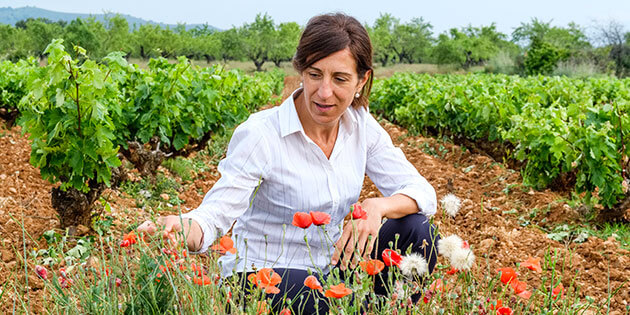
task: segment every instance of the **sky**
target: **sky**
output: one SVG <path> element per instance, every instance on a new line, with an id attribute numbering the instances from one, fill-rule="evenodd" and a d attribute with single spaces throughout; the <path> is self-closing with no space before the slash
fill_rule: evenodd
<path id="1" fill-rule="evenodd" d="M 304 26 L 309 18 L 317 14 L 340 11 L 355 17 L 360 21 L 372 25 L 381 13 L 390 13 L 404 23 L 415 17 L 422 17 L 424 21 L 432 24 L 435 35 L 454 27 L 489 25 L 494 22 L 500 32 L 509 34 L 522 23 L 531 21 L 532 17 L 559 26 L 565 26 L 572 21 L 588 29 L 597 24 L 606 24 L 613 20 L 622 23 L 630 32 L 630 0 L 487 0 L 475 1 L 457 0 L 375 1 L 371 0 L 269 1 L 243 0 L 199 1 L 177 0 L 109 0 L 105 1 L 75 0 L 0 0 L 0 7 L 13 7 L 34 6 L 55 11 L 79 13 L 99 13 L 110 12 L 127 14 L 148 20 L 170 24 L 183 23 L 189 24 L 206 23 L 221 29 L 227 29 L 253 21 L 257 13 L 268 13 L 276 23 L 292 21 Z"/>

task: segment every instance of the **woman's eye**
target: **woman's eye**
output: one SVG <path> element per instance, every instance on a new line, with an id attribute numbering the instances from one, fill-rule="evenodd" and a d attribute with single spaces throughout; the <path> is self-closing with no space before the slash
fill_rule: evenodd
<path id="1" fill-rule="evenodd" d="M 309 76 L 312 78 L 318 78 L 319 76 L 319 74 L 317 73 L 309 73 Z"/>
<path id="2" fill-rule="evenodd" d="M 347 81 L 346 78 L 341 77 L 337 77 L 336 80 L 340 82 L 345 82 Z"/>

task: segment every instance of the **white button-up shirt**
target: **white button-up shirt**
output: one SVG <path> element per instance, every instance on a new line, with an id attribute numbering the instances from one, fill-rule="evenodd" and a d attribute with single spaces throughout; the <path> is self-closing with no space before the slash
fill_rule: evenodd
<path id="1" fill-rule="evenodd" d="M 358 200 L 366 173 L 384 195 L 404 194 L 415 200 L 422 212 L 428 216 L 436 212 L 436 195 L 434 189 L 406 158 L 401 150 L 393 145 L 390 136 L 369 113 L 366 109 L 349 107 L 341 117 L 336 142 L 329 160 L 322 151 L 305 133 L 297 113 L 292 95 L 279 106 L 253 114 L 235 130 L 229 144 L 226 156 L 217 167 L 222 176 L 206 195 L 198 208 L 181 216 L 197 221 L 205 234 L 201 251 L 205 252 L 218 236 L 225 234 L 236 220 L 232 236 L 238 254 L 227 254 L 219 259 L 224 277 L 239 272 L 268 267 L 301 269 L 327 273 L 336 240 L 341 236 L 343 220 L 350 210 L 350 206 Z M 311 226 L 305 230 L 292 225 L 293 213 L 318 211 L 330 214 L 331 223 L 323 227 Z"/>

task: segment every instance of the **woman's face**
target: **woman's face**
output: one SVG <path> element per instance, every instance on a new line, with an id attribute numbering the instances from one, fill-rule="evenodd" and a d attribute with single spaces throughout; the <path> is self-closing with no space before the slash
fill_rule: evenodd
<path id="1" fill-rule="evenodd" d="M 304 108 L 306 113 L 307 118 L 310 122 L 322 127 L 334 127 L 343 113 L 351 104 L 357 92 L 360 92 L 368 77 L 368 73 L 360 79 L 356 71 L 356 62 L 349 49 L 348 48 L 336 52 L 316 62 L 301 73 L 303 85 Z"/>

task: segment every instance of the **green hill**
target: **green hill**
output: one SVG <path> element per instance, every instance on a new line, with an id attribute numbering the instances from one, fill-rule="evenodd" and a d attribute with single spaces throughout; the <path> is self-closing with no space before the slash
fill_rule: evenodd
<path id="1" fill-rule="evenodd" d="M 98 21 L 104 22 L 106 17 L 114 15 L 117 13 L 91 14 L 69 13 L 52 11 L 30 6 L 25 7 L 16 8 L 6 7 L 0 8 L 0 24 L 6 24 L 15 25 L 16 22 L 30 18 L 45 18 L 55 22 L 60 20 L 69 22 L 77 18 L 85 19 L 93 16 Z M 156 24 L 165 27 L 173 28 L 177 25 L 155 22 L 150 20 L 146 20 L 128 15 L 120 14 L 122 17 L 126 18 L 131 28 L 135 25 L 138 26 L 145 24 Z M 187 30 L 198 26 L 202 26 L 202 24 L 191 24 L 186 26 Z M 219 30 L 219 29 L 213 26 L 209 26 L 210 29 Z"/>

